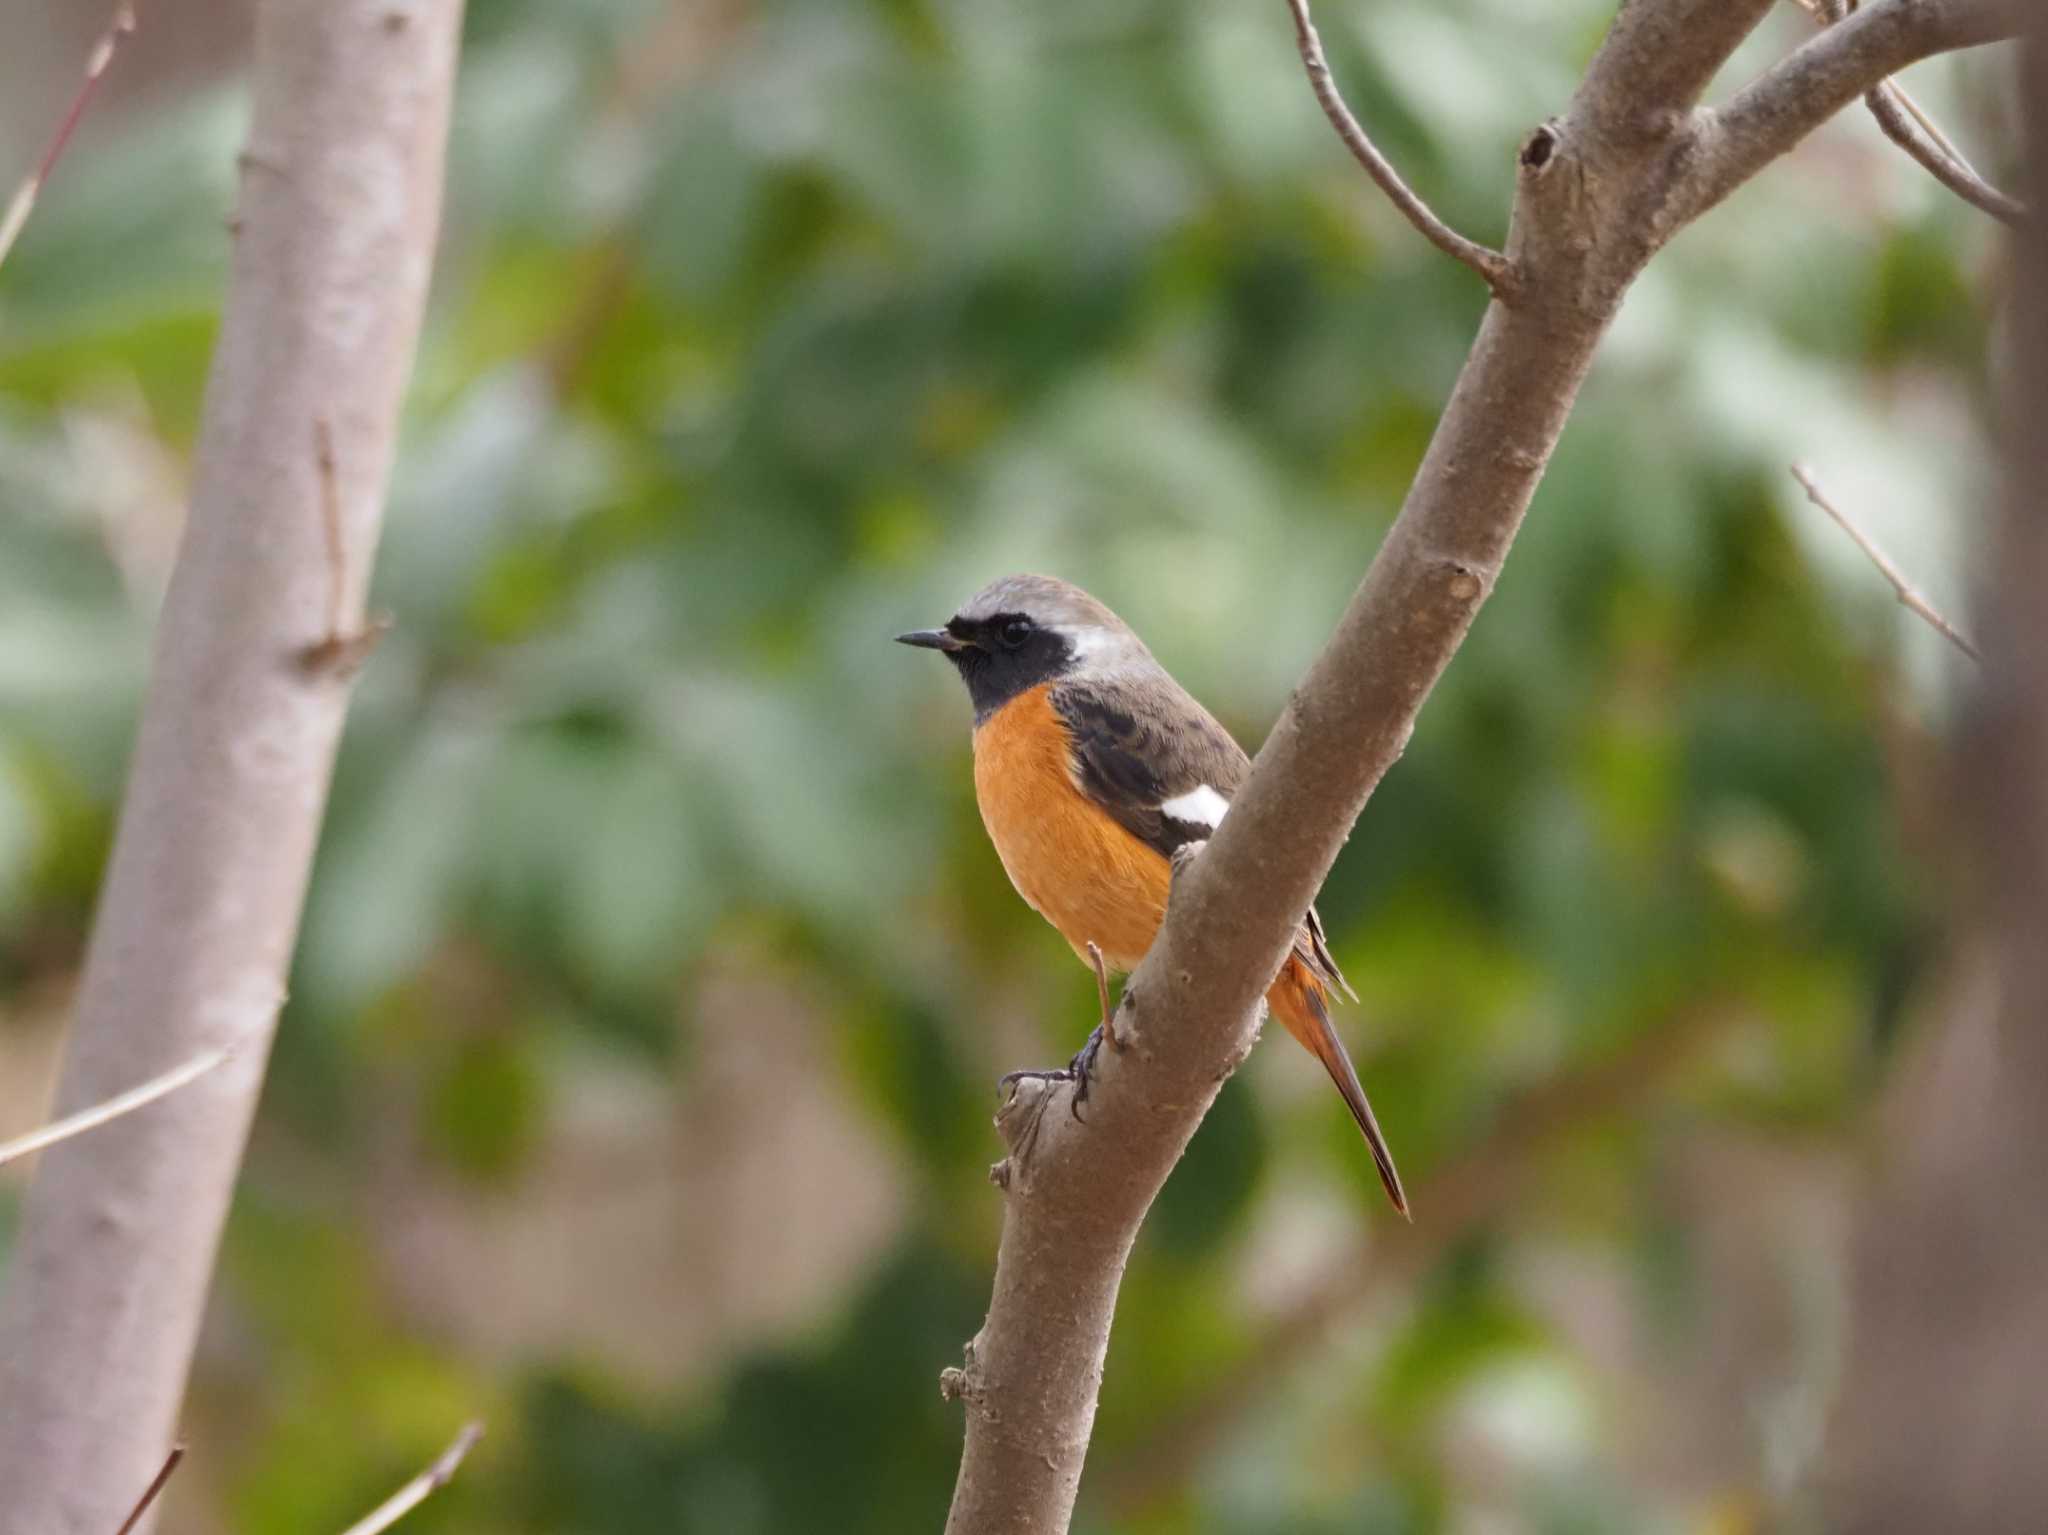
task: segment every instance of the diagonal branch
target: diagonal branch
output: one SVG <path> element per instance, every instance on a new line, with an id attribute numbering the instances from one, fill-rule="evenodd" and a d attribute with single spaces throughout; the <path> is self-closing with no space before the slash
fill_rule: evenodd
<path id="1" fill-rule="evenodd" d="M 207 1050 L 173 1069 L 91 1107 L 0 1144 L 0 1166 L 42 1150 L 138 1110 L 178 1090 L 226 1062 L 234 1052 L 233 1045 Z"/>
<path id="2" fill-rule="evenodd" d="M 35 168 L 16 190 L 0 217 L 0 264 L 5 261 L 33 209 L 43 187 L 69 143 L 94 94 L 122 41 L 136 30 L 137 21 L 131 0 L 120 0 L 108 25 L 90 53 L 81 81 L 67 110 Z"/>
<path id="3" fill-rule="evenodd" d="M 2017 31 L 2019 6 L 2014 0 L 1875 0 L 1811 39 L 1735 96 L 1724 108 L 1705 114 L 1699 137 L 1699 162 L 1688 191 L 1685 217 L 1695 217 L 1714 205 L 1854 99 L 1876 90 L 1888 77 L 1927 57 L 2011 38 Z"/>
<path id="4" fill-rule="evenodd" d="M 2023 222 L 2028 214 L 2024 205 L 1985 180 L 1898 81 L 1888 79 L 1877 84 L 1863 99 L 1883 133 L 1960 199 L 2012 226 Z M 1855 8 L 1852 0 L 1798 0 L 1821 27 L 1838 23 Z"/>
<path id="5" fill-rule="evenodd" d="M 1598 107 L 1604 129 L 1617 136 L 1656 131 L 1660 124 L 1696 105 L 1714 76 L 1769 12 L 1775 0 L 1625 0 L 1586 74 L 1580 95 Z"/>
<path id="6" fill-rule="evenodd" d="M 473 1421 L 463 1426 L 454 1440 L 436 1459 L 370 1513 L 349 1528 L 343 1535 L 380 1535 L 410 1512 L 434 1492 L 447 1485 L 484 1431 L 482 1421 Z"/>
<path id="7" fill-rule="evenodd" d="M 1853 541 L 1891 586 L 1899 602 L 1975 662 L 1983 660 L 1979 648 L 1938 611 L 1904 575 L 1887 555 L 1825 492 L 1810 469 L 1802 464 L 1793 464 L 1790 471 L 1812 503 L 1830 517 Z"/>
<path id="8" fill-rule="evenodd" d="M 1411 189 L 1374 143 L 1345 103 L 1331 73 L 1310 10 L 1309 0 L 1287 0 L 1295 22 L 1298 47 L 1313 91 L 1325 114 L 1348 150 L 1406 219 L 1437 248 L 1477 272 L 1502 302 L 1512 302 L 1517 279 L 1512 262 L 1502 253 L 1471 240 L 1452 229 Z"/>
<path id="9" fill-rule="evenodd" d="M 173 1445 L 156 1474 L 147 1485 L 128 1515 L 114 1535 L 130 1535 L 160 1495 L 186 1454 L 186 1447 L 182 1442 Z"/>

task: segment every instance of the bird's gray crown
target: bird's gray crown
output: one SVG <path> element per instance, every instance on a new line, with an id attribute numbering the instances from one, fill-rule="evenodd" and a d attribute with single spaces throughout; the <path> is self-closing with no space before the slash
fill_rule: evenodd
<path id="1" fill-rule="evenodd" d="M 1015 574 L 995 580 L 961 605 L 958 616 L 972 622 L 984 622 L 1000 614 L 1022 614 L 1044 626 L 1066 628 L 1095 627 L 1128 631 L 1126 626 L 1109 608 L 1076 586 L 1053 577 L 1035 574 Z"/>
<path id="2" fill-rule="evenodd" d="M 957 617 L 969 623 L 983 623 L 1000 615 L 1021 614 L 1043 628 L 1056 630 L 1068 640 L 1075 669 L 1099 672 L 1137 664 L 1150 659 L 1150 653 L 1134 633 L 1110 608 L 1075 585 L 1051 576 L 1025 573 L 1002 577 L 982 589 L 961 606 Z"/>

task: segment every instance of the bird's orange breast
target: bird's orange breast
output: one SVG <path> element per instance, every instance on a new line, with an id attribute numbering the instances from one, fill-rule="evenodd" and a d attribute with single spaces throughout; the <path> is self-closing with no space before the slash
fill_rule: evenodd
<path id="1" fill-rule="evenodd" d="M 1083 792 L 1074 779 L 1065 726 L 1051 706 L 1049 683 L 1019 694 L 979 725 L 974 732 L 975 783 L 981 815 L 1008 875 L 1023 898 L 1054 926 L 1085 961 L 1085 944 L 1097 943 L 1111 969 L 1133 970 L 1149 947 L 1163 918 L 1170 881 L 1168 861 L 1128 832 Z"/>

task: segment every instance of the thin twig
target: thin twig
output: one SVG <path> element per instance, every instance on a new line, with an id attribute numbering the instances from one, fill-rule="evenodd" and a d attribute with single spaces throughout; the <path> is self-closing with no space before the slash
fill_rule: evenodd
<path id="1" fill-rule="evenodd" d="M 1449 227 L 1406 183 L 1372 141 L 1344 101 L 1334 81 L 1306 0 L 1288 0 L 1295 23 L 1299 51 L 1314 93 L 1325 114 L 1347 149 L 1412 225 L 1442 251 L 1476 271 L 1503 302 L 1512 302 L 1516 285 L 1514 264 L 1502 253 L 1468 239 Z"/>
<path id="2" fill-rule="evenodd" d="M 1865 96 L 1867 106 L 1884 133 L 1948 189 L 1969 204 L 2007 224 L 2016 226 L 2026 221 L 2028 214 L 2025 204 L 1989 183 L 1953 148 L 1927 115 L 1896 82 L 1887 81 Z"/>
<path id="3" fill-rule="evenodd" d="M 478 1420 L 467 1423 L 444 1452 L 376 1509 L 345 1531 L 343 1535 L 380 1535 L 434 1492 L 449 1482 L 465 1457 L 484 1432 L 484 1424 Z"/>
<path id="4" fill-rule="evenodd" d="M 184 1457 L 187 1447 L 181 1442 L 173 1445 L 160 1468 L 117 1531 L 115 1535 L 129 1535 L 160 1494 Z"/>
<path id="5" fill-rule="evenodd" d="M 1790 471 L 1812 503 L 1828 515 L 1855 543 L 1892 587 L 1900 603 L 1927 623 L 1972 660 L 1981 661 L 1981 654 L 1977 646 L 1951 623 L 1914 587 L 1880 547 L 1863 532 L 1854 521 L 1831 500 L 1808 468 L 1801 464 L 1793 464 Z"/>
<path id="6" fill-rule="evenodd" d="M 134 5 L 122 0 L 89 56 L 82 81 L 35 170 L 18 188 L 0 219 L 0 263 L 4 263 L 25 224 L 44 185 L 71 138 L 99 82 L 108 67 L 121 41 L 136 29 Z"/>
<path id="7" fill-rule="evenodd" d="M 1960 199 L 2007 224 L 2017 226 L 2027 219 L 2026 205 L 1986 181 L 1927 112 L 1894 80 L 1886 79 L 1865 95 L 1866 106 L 1885 135 Z M 1857 0 L 1797 0 L 1800 5 L 1822 28 L 1836 23 L 1856 8 Z"/>
<path id="8" fill-rule="evenodd" d="M 1733 95 L 1725 104 L 1696 116 L 1689 136 L 1699 152 L 1681 181 L 1678 215 L 1681 223 L 1697 218 L 1853 100 L 1869 97 L 1892 76 L 1928 57 L 2008 40 L 2016 34 L 2021 7 L 2016 0 L 1877 0 L 1849 11 L 1837 0 L 1801 0 L 1805 8 L 1829 7 L 1817 14 L 1841 16 Z M 1931 141 L 1919 140 L 1931 155 Z"/>
<path id="9" fill-rule="evenodd" d="M 325 417 L 319 417 L 312 423 L 321 514 L 326 545 L 328 578 L 327 635 L 334 636 L 341 632 L 346 580 L 346 554 L 338 478 L 338 470 L 331 425 Z"/>
<path id="10" fill-rule="evenodd" d="M 0 1145 L 0 1166 L 105 1124 L 163 1098 L 223 1064 L 236 1051 L 234 1045 L 208 1050 L 175 1068 L 103 1102 Z"/>
<path id="11" fill-rule="evenodd" d="M 1969 162 L 1957 145 L 1896 79 L 1886 82 L 1891 91 L 1912 116 L 1919 127 L 1942 151 L 1967 167 Z"/>
<path id="12" fill-rule="evenodd" d="M 313 423 L 314 452 L 329 581 L 325 637 L 302 650 L 301 659 L 307 670 L 348 678 L 362 667 L 392 624 L 388 615 L 369 615 L 359 628 L 343 627 L 348 567 L 338 468 L 331 425 L 325 417 L 316 417 Z"/>

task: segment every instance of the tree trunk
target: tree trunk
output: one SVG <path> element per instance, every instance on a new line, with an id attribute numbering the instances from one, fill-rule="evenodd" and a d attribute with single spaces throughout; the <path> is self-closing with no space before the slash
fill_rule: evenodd
<path id="1" fill-rule="evenodd" d="M 461 0 L 264 0 L 257 19 L 253 126 L 243 169 L 228 305 L 208 387 L 191 512 L 156 640 L 153 677 L 61 1075 L 60 1109 L 88 1105 L 217 1045 L 237 1045 L 235 1058 L 180 1093 L 46 1153 L 29 1195 L 0 1313 L 0 1486 L 8 1528 L 48 1535 L 108 1535 L 128 1512 L 171 1444 L 229 1198 L 262 1080 L 343 721 L 363 598 L 434 249 Z"/>
<path id="2" fill-rule="evenodd" d="M 1975 987 L 1899 1080 L 1881 1150 L 1885 1165 L 1862 1209 L 1854 1278 L 1851 1350 L 1823 1468 L 1830 1529 L 1853 1532 L 1949 1530 L 2024 1535 L 2048 1529 L 2048 1473 L 2041 1385 L 2048 1376 L 2048 1203 L 2041 1186 L 2048 1159 L 2048 600 L 2048 226 L 2037 216 L 2019 232 L 2003 424 L 2008 466 L 2002 518 L 1993 518 L 1993 581 L 1981 622 L 1984 685 L 1950 767 L 1959 802 L 1970 807 L 1978 885 L 1973 963 L 1991 984 Z M 2023 66 L 2031 208 L 2048 207 L 2048 18 L 2037 4 Z"/>

